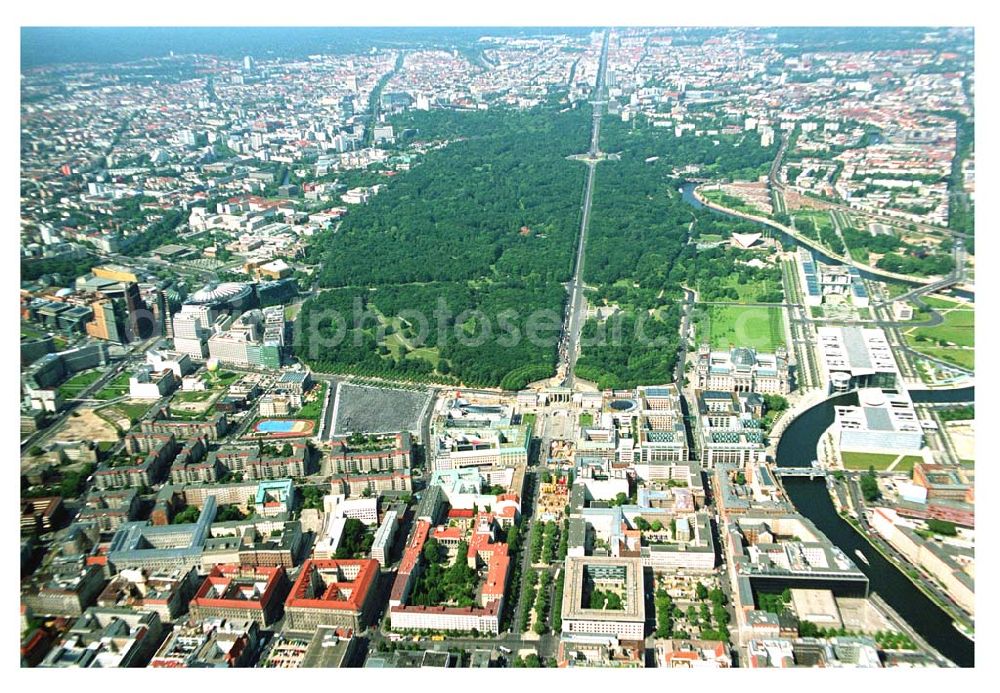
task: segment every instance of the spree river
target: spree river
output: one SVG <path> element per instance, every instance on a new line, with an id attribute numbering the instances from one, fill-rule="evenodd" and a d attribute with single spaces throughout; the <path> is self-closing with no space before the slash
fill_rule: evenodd
<path id="1" fill-rule="evenodd" d="M 952 618 L 925 595 L 898 569 L 869 544 L 855 529 L 839 516 L 833 504 L 825 483 L 804 478 L 785 478 L 783 482 L 789 498 L 799 512 L 810 519 L 832 542 L 843 550 L 869 578 L 871 592 L 876 592 L 933 647 L 957 665 L 967 667 L 974 666 L 974 644 L 954 628 Z M 776 454 L 778 466 L 807 467 L 815 457 L 816 446 L 821 436 L 833 422 L 835 406 L 857 404 L 857 394 L 852 392 L 825 401 L 807 410 L 792 422 L 781 436 Z M 971 400 L 973 388 L 934 392 L 936 401 L 959 401 L 963 394 Z M 858 550 L 869 560 L 869 566 L 855 557 Z M 917 399 L 918 391 L 911 394 Z"/>
<path id="2" fill-rule="evenodd" d="M 782 480 L 789 498 L 799 512 L 813 522 L 831 541 L 845 552 L 868 577 L 871 591 L 878 593 L 899 615 L 933 647 L 958 666 L 969 667 L 974 666 L 974 643 L 956 630 L 951 617 L 924 594 L 894 565 L 888 561 L 839 515 L 831 499 L 825 482 L 793 477 Z M 776 453 L 778 466 L 808 467 L 814 458 L 820 438 L 834 420 L 834 406 L 857 404 L 857 395 L 853 392 L 821 402 L 800 415 L 782 434 Z M 949 402 L 974 402 L 974 387 L 944 390 L 910 390 L 911 399 L 918 403 Z M 695 183 L 685 183 L 681 189 L 683 200 L 694 207 L 705 208 L 694 196 Z M 767 227 L 772 235 L 777 234 L 783 243 L 795 243 L 795 239 L 779 229 Z M 813 250 L 815 255 L 828 264 L 843 264 L 829 255 Z M 859 269 L 861 276 L 879 281 L 885 279 Z M 856 558 L 856 551 L 860 551 L 869 561 L 868 565 Z M 708 207 L 711 212 L 726 216 L 734 216 Z M 956 291 L 971 300 L 972 294 Z M 902 282 L 912 286 L 917 283 Z"/>
<path id="3" fill-rule="evenodd" d="M 770 235 L 778 237 L 786 248 L 789 244 L 802 245 L 783 230 L 762 223 L 743 219 L 734 215 L 704 205 L 694 196 L 695 183 L 687 182 L 680 187 L 683 200 L 692 207 L 708 209 L 712 213 L 724 216 L 730 216 L 741 221 L 757 224 L 763 230 L 767 230 Z M 810 248 L 814 255 L 825 264 L 836 265 L 842 265 L 842 262 L 821 251 Z M 886 278 L 859 268 L 858 273 L 866 279 L 877 281 L 886 281 Z M 952 294 L 968 300 L 974 300 L 974 293 L 957 289 L 951 289 Z M 921 286 L 920 283 L 901 280 L 891 280 L 905 285 L 914 287 Z"/>

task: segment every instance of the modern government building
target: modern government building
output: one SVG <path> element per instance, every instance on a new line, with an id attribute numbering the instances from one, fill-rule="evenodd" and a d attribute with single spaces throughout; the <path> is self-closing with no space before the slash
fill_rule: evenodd
<path id="1" fill-rule="evenodd" d="M 699 348 L 697 363 L 697 389 L 709 390 L 764 393 L 769 394 L 784 394 L 790 391 L 789 371 L 787 353 L 784 347 L 778 347 L 773 354 L 759 352 L 749 347 L 736 347 L 728 351 L 712 351 L 706 343 Z"/>
<path id="2" fill-rule="evenodd" d="M 565 578 L 562 607 L 563 634 L 578 635 L 606 635 L 625 640 L 642 640 L 645 620 L 644 582 L 642 560 L 637 557 L 568 556 L 565 565 Z M 596 589 L 612 591 L 620 597 L 621 609 L 590 609 L 589 596 Z"/>

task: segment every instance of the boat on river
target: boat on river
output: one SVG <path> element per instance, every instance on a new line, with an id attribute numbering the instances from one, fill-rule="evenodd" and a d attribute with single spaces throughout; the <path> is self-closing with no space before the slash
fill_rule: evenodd
<path id="1" fill-rule="evenodd" d="M 855 549 L 855 553 L 858 558 L 865 564 L 870 566 L 869 560 L 863 553 L 860 549 Z"/>
<path id="2" fill-rule="evenodd" d="M 975 635 L 974 631 L 969 628 L 965 625 L 957 621 L 953 621 L 953 627 L 957 630 L 968 639 L 973 642 L 975 642 Z"/>

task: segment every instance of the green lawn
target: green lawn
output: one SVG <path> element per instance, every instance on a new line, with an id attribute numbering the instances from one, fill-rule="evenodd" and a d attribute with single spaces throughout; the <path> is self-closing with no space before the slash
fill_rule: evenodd
<path id="1" fill-rule="evenodd" d="M 855 452 L 842 452 L 841 455 L 845 469 L 866 471 L 870 467 L 874 467 L 876 471 L 885 471 L 899 455 Z M 922 461 L 920 456 L 905 456 L 894 469 L 894 471 L 911 471 L 914 463 Z"/>
<path id="2" fill-rule="evenodd" d="M 884 283 L 887 295 L 892 299 L 908 292 L 913 287 L 898 282 L 888 281 Z"/>
<path id="3" fill-rule="evenodd" d="M 913 466 L 917 463 L 923 462 L 923 458 L 921 456 L 909 455 L 902 458 L 893 468 L 892 472 L 912 472 Z"/>
<path id="4" fill-rule="evenodd" d="M 580 414 L 579 421 L 580 426 L 585 428 L 593 425 L 593 416 L 590 412 L 585 412 Z"/>
<path id="5" fill-rule="evenodd" d="M 841 225 L 842 228 L 856 229 L 857 226 L 853 217 L 841 210 L 835 208 L 832 212 Z"/>
<path id="6" fill-rule="evenodd" d="M 397 317 L 388 318 L 376 310 L 376 313 L 381 325 L 392 327 L 392 333 L 385 336 L 381 343 L 389 349 L 389 355 L 383 358 L 399 359 L 405 357 L 407 350 L 407 340 L 402 334 L 403 325 L 401 320 Z"/>
<path id="7" fill-rule="evenodd" d="M 970 370 L 975 370 L 975 351 L 971 349 L 963 349 L 940 347 L 928 347 L 916 342 L 913 347 L 922 353 L 948 363 Z"/>
<path id="8" fill-rule="evenodd" d="M 440 359 L 440 353 L 438 347 L 420 347 L 409 352 L 406 357 L 412 359 L 421 359 L 430 362 L 436 369 Z"/>
<path id="9" fill-rule="evenodd" d="M 833 222 L 828 211 L 814 210 L 810 211 L 804 210 L 797 210 L 794 214 L 797 229 L 805 228 L 812 231 L 811 225 L 807 225 L 806 219 L 815 223 L 819 230 L 833 228 Z"/>
<path id="10" fill-rule="evenodd" d="M 103 406 L 95 411 L 100 417 L 114 424 L 120 418 L 124 416 L 133 422 L 137 421 L 143 417 L 152 407 L 154 403 L 153 401 L 128 400 L 111 405 Z"/>
<path id="11" fill-rule="evenodd" d="M 946 309 L 960 307 L 966 307 L 966 305 L 952 299 L 945 298 L 938 296 L 926 296 L 922 299 L 929 307 L 940 309 Z"/>
<path id="12" fill-rule="evenodd" d="M 727 287 L 735 288 L 739 296 L 738 301 L 741 303 L 754 303 L 759 302 L 757 297 L 764 293 L 783 289 L 782 281 L 769 281 L 765 280 L 746 283 L 740 283 L 738 277 L 732 276 L 723 279 L 722 284 Z M 720 280 L 713 280 L 714 283 Z"/>
<path id="13" fill-rule="evenodd" d="M 868 264 L 869 260 L 869 252 L 866 248 L 853 247 L 848 249 L 852 259 L 858 262 Z"/>
<path id="14" fill-rule="evenodd" d="M 783 313 L 780 308 L 723 306 L 708 306 L 696 329 L 696 338 L 699 342 L 704 340 L 707 331 L 712 349 L 724 349 L 733 346 L 749 347 L 766 352 L 773 351 L 778 345 L 784 345 L 785 334 Z"/>
<path id="15" fill-rule="evenodd" d="M 423 360 L 429 362 L 436 370 L 440 361 L 440 350 L 436 347 L 421 347 L 413 348 L 409 339 L 403 335 L 403 330 L 406 326 L 402 320 L 398 317 L 387 318 L 379 312 L 379 320 L 385 325 L 391 325 L 394 330 L 392 334 L 387 335 L 383 341 L 384 346 L 389 350 L 389 354 L 382 358 L 403 359 Z"/>
<path id="16" fill-rule="evenodd" d="M 937 326 L 910 328 L 903 333 L 910 347 L 924 354 L 972 371 L 975 366 L 975 351 L 971 348 L 957 348 L 953 346 L 941 346 L 940 341 L 948 342 L 959 347 L 973 347 L 975 340 L 975 326 L 974 309 L 959 303 L 936 297 L 925 298 L 928 305 L 941 311 L 945 322 Z"/>
<path id="17" fill-rule="evenodd" d="M 402 336 L 397 332 L 386 337 L 383 343 L 389 350 L 388 358 L 397 359 L 406 354 L 406 350 L 402 340 Z"/>
<path id="18" fill-rule="evenodd" d="M 91 370 L 78 373 L 69 378 L 69 379 L 57 388 L 63 399 L 69 399 L 77 397 L 81 392 L 100 378 L 103 373 L 99 370 Z"/>
<path id="19" fill-rule="evenodd" d="M 943 339 L 959 346 L 974 346 L 976 337 L 975 312 L 970 310 L 951 310 L 942 314 L 945 321 L 936 327 L 918 327 L 913 332 L 913 336 L 922 335 L 933 341 Z"/>
<path id="20" fill-rule="evenodd" d="M 202 391 L 179 391 L 172 397 L 172 403 L 190 403 L 207 401 L 217 394 L 218 390 L 206 390 Z"/>
<path id="21" fill-rule="evenodd" d="M 298 304 L 288 305 L 284 308 L 284 316 L 286 321 L 293 322 L 296 318 L 302 307 L 303 303 L 296 303 Z"/>
<path id="22" fill-rule="evenodd" d="M 915 328 L 907 331 L 908 340 L 915 347 L 919 348 L 921 343 L 915 339 L 919 335 L 937 344 L 938 340 L 944 340 L 959 346 L 974 346 L 974 311 L 969 309 L 956 309 L 943 312 L 944 322 L 938 326 Z"/>
<path id="23" fill-rule="evenodd" d="M 132 420 L 140 420 L 151 408 L 154 402 L 143 402 L 134 401 L 116 404 L 115 407 L 121 411 Z"/>
<path id="24" fill-rule="evenodd" d="M 129 392 L 129 384 L 130 374 L 126 371 L 117 376 L 109 383 L 102 388 L 95 396 L 96 399 L 104 400 L 108 400 L 123 396 Z"/>
<path id="25" fill-rule="evenodd" d="M 240 373 L 219 370 L 214 372 L 209 372 L 207 378 L 208 385 L 212 386 L 217 385 L 227 387 L 236 381 L 241 377 Z"/>
<path id="26" fill-rule="evenodd" d="M 174 418 L 196 421 L 205 420 L 217 413 L 213 401 L 222 396 L 222 391 L 218 389 L 210 389 L 205 391 L 176 392 L 170 401 L 169 410 L 169 415 Z"/>

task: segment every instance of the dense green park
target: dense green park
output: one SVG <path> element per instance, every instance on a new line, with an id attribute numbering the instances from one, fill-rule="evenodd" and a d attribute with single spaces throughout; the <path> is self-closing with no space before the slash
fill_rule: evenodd
<path id="1" fill-rule="evenodd" d="M 502 110 L 480 113 L 410 112 L 393 123 L 414 142 L 427 142 L 429 149 L 409 172 L 392 178 L 368 204 L 351 209 L 339 228 L 316 239 L 308 259 L 322 264 L 316 276 L 323 291 L 305 304 L 296 321 L 295 354 L 317 370 L 516 389 L 555 373 L 556 347 L 567 295 L 563 285 L 572 274 L 586 168 L 567 156 L 586 151 L 590 129 L 590 106 L 558 107 L 551 104 L 520 112 Z M 617 303 L 623 310 L 609 323 L 586 322 L 577 374 L 606 388 L 671 380 L 679 339 L 681 285 L 692 287 L 708 300 L 782 301 L 779 271 L 745 264 L 750 255 L 725 247 L 697 247 L 699 238 L 726 238 L 734 232 L 757 230 L 756 226 L 692 208 L 681 199 L 675 167 L 692 164 L 711 177 L 756 177 L 772 160 L 776 147 L 760 148 L 758 139 L 739 135 L 715 138 L 683 136 L 643 121 L 631 126 L 606 117 L 602 132 L 601 149 L 617 155 L 597 167 L 584 270 L 589 302 Z"/>
<path id="2" fill-rule="evenodd" d="M 319 285 L 331 288 L 305 304 L 296 321 L 296 354 L 316 369 L 516 389 L 555 372 L 557 341 L 566 292 L 561 284 L 570 278 L 586 167 L 565 157 L 586 149 L 591 112 L 584 106 L 559 112 L 546 106 L 525 112 L 459 113 L 440 111 L 407 114 L 397 126 L 413 130 L 418 141 L 450 141 L 445 147 L 428 152 L 412 170 L 394 179 L 368 204 L 351 210 L 336 233 L 330 233 L 313 244 L 313 259 L 322 262 Z M 340 344 L 330 344 L 336 331 L 327 317 L 334 311 L 347 318 L 347 336 Z M 358 325 L 352 319 L 357 305 L 373 317 Z"/>
<path id="3" fill-rule="evenodd" d="M 305 304 L 295 324 L 296 354 L 322 372 L 344 371 L 364 375 L 391 375 L 419 381 L 423 379 L 449 380 L 477 385 L 501 385 L 514 390 L 555 372 L 555 348 L 560 326 L 559 316 L 566 292 L 560 284 L 529 284 L 512 279 L 484 285 L 456 282 L 406 286 L 388 285 L 374 289 L 350 288 L 327 290 Z M 393 358 L 384 341 L 398 333 L 411 345 L 425 351 L 432 350 L 439 356 L 436 370 L 428 358 Z M 401 329 L 381 323 L 376 314 L 403 316 Z M 537 321 L 538 330 L 533 330 L 532 310 L 548 310 L 549 319 Z M 537 334 L 537 339 L 523 338 L 530 333 Z"/>
<path id="4" fill-rule="evenodd" d="M 780 271 L 771 267 L 756 269 L 744 263 L 757 253 L 741 253 L 726 247 L 698 248 L 698 241 L 704 238 L 728 238 L 733 232 L 759 231 L 757 224 L 732 220 L 686 204 L 678 190 L 682 180 L 673 174 L 676 167 L 699 165 L 702 173 L 722 177 L 753 177 L 773 159 L 776 149 L 759 147 L 759 140 L 736 136 L 715 138 L 675 137 L 672 129 L 658 128 L 643 122 L 633 127 L 608 117 L 602 131 L 601 148 L 620 157 L 598 165 L 584 267 L 584 281 L 596 288 L 587 297 L 592 302 L 617 304 L 623 312 L 603 323 L 590 319 L 583 330 L 583 350 L 577 364 L 576 375 L 604 387 L 629 387 L 642 383 L 672 381 L 680 335 L 682 285 L 695 289 L 703 300 L 745 300 L 749 296 L 735 288 L 740 279 L 759 288 L 751 297 L 756 300 L 781 300 Z"/>

